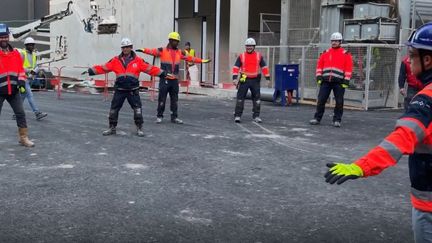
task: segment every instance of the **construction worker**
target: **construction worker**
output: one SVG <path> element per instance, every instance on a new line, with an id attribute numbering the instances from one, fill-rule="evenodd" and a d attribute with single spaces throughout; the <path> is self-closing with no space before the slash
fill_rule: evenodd
<path id="1" fill-rule="evenodd" d="M 186 52 L 178 48 L 178 45 L 180 41 L 180 35 L 176 32 L 172 32 L 168 34 L 169 44 L 164 48 L 162 47 L 153 49 L 147 48 L 143 48 L 135 51 L 158 57 L 160 57 L 161 69 L 172 75 L 165 78 L 161 78 L 159 82 L 159 91 L 156 123 L 162 123 L 164 110 L 165 110 L 166 99 L 168 94 L 170 95 L 171 122 L 178 124 L 182 124 L 184 122 L 178 118 L 178 104 L 179 82 L 178 73 L 179 75 L 179 65 L 181 60 L 194 63 L 207 63 L 211 61 L 208 59 L 202 59 L 187 55 Z"/>
<path id="2" fill-rule="evenodd" d="M 344 50 L 341 46 L 343 38 L 341 33 L 336 32 L 331 35 L 331 48 L 330 48 L 322 53 L 318 61 L 316 71 L 316 78 L 319 89 L 316 112 L 313 119 L 309 121 L 311 125 L 319 125 L 325 111 L 325 105 L 329 97 L 332 90 L 334 95 L 336 104 L 334 109 L 333 124 L 334 127 L 340 127 L 343 113 L 344 97 L 345 89 L 348 88 L 352 74 L 353 64 L 351 55 L 348 51 Z"/>
<path id="3" fill-rule="evenodd" d="M 404 97 L 404 108 L 406 112 L 409 104 L 412 99 L 423 87 L 423 83 L 415 77 L 412 73 L 410 65 L 411 64 L 408 54 L 407 56 L 403 58 L 400 68 L 399 77 L 399 86 L 400 92 Z M 405 84 L 407 82 L 408 86 L 406 92 L 405 89 Z"/>
<path id="4" fill-rule="evenodd" d="M 412 74 L 416 76 L 422 83 L 425 87 L 410 102 L 408 109 L 396 123 L 395 130 L 386 137 L 378 146 L 374 148 L 365 155 L 351 164 L 337 163 L 326 164 L 330 168 L 325 175 L 327 182 L 340 184 L 349 179 L 356 179 L 360 177 L 366 177 L 380 174 L 383 170 L 390 166 L 394 166 L 404 154 L 409 155 L 409 171 L 411 183 L 412 220 L 415 239 L 416 243 L 425 242 L 432 242 L 432 125 L 432 23 L 420 27 L 408 40 L 409 52 Z"/>
<path id="5" fill-rule="evenodd" d="M 198 73 L 198 68 L 195 64 L 194 62 L 186 62 L 186 79 L 190 81 L 192 86 L 199 86 Z M 190 42 L 186 42 L 185 45 L 185 50 L 186 56 L 190 56 L 195 57 L 195 49 L 193 49 L 191 48 L 191 44 Z"/>
<path id="6" fill-rule="evenodd" d="M 244 107 L 244 101 L 249 89 L 251 93 L 253 105 L 253 115 L 252 117 L 254 122 L 260 123 L 263 121 L 260 117 L 260 100 L 261 72 L 263 73 L 269 86 L 270 82 L 270 76 L 269 69 L 263 57 L 259 52 L 255 51 L 256 41 L 252 38 L 248 38 L 245 42 L 245 47 L 246 51 L 239 56 L 236 61 L 232 70 L 232 74 L 233 84 L 238 87 L 236 106 L 235 107 L 234 120 L 236 123 L 240 123 Z"/>
<path id="7" fill-rule="evenodd" d="M 21 58 L 20 53 L 9 44 L 9 36 L 10 32 L 8 26 L 5 24 L 0 24 L 0 113 L 4 101 L 6 100 L 12 108 L 16 117 L 16 122 L 18 127 L 19 139 L 20 144 L 27 147 L 33 147 L 34 143 L 28 139 L 28 131 L 23 104 L 19 92 L 25 93 L 25 82 L 26 78 L 22 63 L 23 62 Z"/>
<path id="8" fill-rule="evenodd" d="M 86 71 L 90 76 L 113 72 L 116 74 L 115 89 L 114 95 L 112 100 L 109 115 L 109 129 L 103 132 L 104 136 L 112 135 L 116 134 L 116 128 L 118 121 L 118 114 L 125 100 L 127 100 L 134 112 L 134 119 L 137 130 L 137 135 L 141 137 L 145 135 L 142 129 L 143 120 L 142 111 L 142 105 L 139 93 L 139 81 L 138 79 L 141 72 L 144 72 L 150 75 L 155 76 L 165 77 L 167 73 L 160 69 L 147 63 L 141 58 L 137 56 L 133 50 L 133 45 L 130 39 L 124 37 L 121 41 L 121 54 L 113 58 L 104 65 L 96 65 Z"/>
<path id="9" fill-rule="evenodd" d="M 31 88 L 31 84 L 37 72 L 37 60 L 35 51 L 35 42 L 32 37 L 27 37 L 24 42 L 25 49 L 20 50 L 21 57 L 23 60 L 23 66 L 27 76 L 27 79 L 25 85 L 26 92 L 21 95 L 23 102 L 26 98 L 31 108 L 34 113 L 37 120 L 40 120 L 47 116 L 48 114 L 40 111 L 37 106 L 34 100 L 33 95 Z"/>

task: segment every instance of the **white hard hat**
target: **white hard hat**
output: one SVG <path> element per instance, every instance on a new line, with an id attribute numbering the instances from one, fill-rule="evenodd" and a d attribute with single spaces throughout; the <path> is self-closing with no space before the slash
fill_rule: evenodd
<path id="1" fill-rule="evenodd" d="M 337 41 L 342 41 L 343 39 L 343 37 L 341 33 L 337 32 L 336 32 L 332 34 L 330 40 L 332 41 L 336 40 Z"/>
<path id="2" fill-rule="evenodd" d="M 121 41 L 121 47 L 131 46 L 133 45 L 130 39 L 128 38 L 123 38 Z"/>
<path id="3" fill-rule="evenodd" d="M 35 44 L 35 40 L 31 37 L 27 37 L 24 42 L 25 45 L 30 44 Z"/>
<path id="4" fill-rule="evenodd" d="M 245 45 L 248 46 L 256 46 L 256 42 L 253 38 L 249 38 L 245 41 Z"/>

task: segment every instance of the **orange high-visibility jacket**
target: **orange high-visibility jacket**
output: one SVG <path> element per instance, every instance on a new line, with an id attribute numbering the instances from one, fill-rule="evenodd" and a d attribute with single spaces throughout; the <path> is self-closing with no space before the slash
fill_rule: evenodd
<path id="1" fill-rule="evenodd" d="M 143 53 L 155 56 L 156 57 L 160 57 L 161 69 L 175 76 L 170 79 L 178 79 L 179 67 L 181 60 L 194 63 L 202 63 L 203 59 L 187 55 L 183 50 L 179 49 L 173 49 L 168 47 L 164 48 L 156 48 L 152 49 L 148 48 L 142 48 Z"/>
<path id="2" fill-rule="evenodd" d="M 26 76 L 23 67 L 23 61 L 20 54 L 17 50 L 13 49 L 12 46 L 9 46 L 9 51 L 7 52 L 0 51 L 0 95 L 11 95 L 16 94 L 18 91 L 17 85 L 25 85 Z"/>
<path id="3" fill-rule="evenodd" d="M 262 56 L 259 52 L 253 51 L 255 52 L 250 53 L 246 52 L 242 53 L 237 59 L 232 70 L 233 80 L 238 78 L 239 73 L 245 74 L 248 78 L 256 78 L 260 76 L 261 75 L 260 70 L 261 69 L 266 79 L 269 79 L 270 77 L 269 69 Z"/>
<path id="4" fill-rule="evenodd" d="M 377 175 L 387 167 L 395 165 L 404 154 L 409 154 L 409 165 L 411 185 L 411 200 L 413 207 L 421 211 L 432 212 L 432 71 L 423 74 L 421 81 L 428 85 L 413 98 L 409 105 L 408 111 L 397 121 L 395 130 L 382 141 L 378 146 L 373 149 L 363 157 L 354 162 L 363 169 L 364 176 L 370 176 Z"/>
<path id="5" fill-rule="evenodd" d="M 113 58 L 104 65 L 96 65 L 92 67 L 89 71 L 89 75 L 95 75 L 102 74 L 110 72 L 114 72 L 116 75 L 115 87 L 118 89 L 127 90 L 139 89 L 139 78 L 140 72 L 144 72 L 152 76 L 164 76 L 163 71 L 159 68 L 151 65 L 147 63 L 141 58 L 137 56 L 133 51 L 132 53 L 132 60 L 125 67 L 122 55 L 117 56 Z"/>
<path id="6" fill-rule="evenodd" d="M 322 77 L 323 81 L 330 82 L 337 82 L 342 83 L 348 85 L 352 76 L 353 65 L 352 58 L 351 54 L 347 51 L 342 48 L 330 48 L 322 53 L 318 61 L 316 71 L 316 77 Z"/>

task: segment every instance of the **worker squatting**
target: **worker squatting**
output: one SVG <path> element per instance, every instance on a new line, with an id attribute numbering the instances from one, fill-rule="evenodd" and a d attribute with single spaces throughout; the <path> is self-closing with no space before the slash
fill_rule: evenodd
<path id="1" fill-rule="evenodd" d="M 325 176 L 327 182 L 341 184 L 348 180 L 377 175 L 390 166 L 395 165 L 404 154 L 409 155 L 409 163 L 411 186 L 412 218 L 415 242 L 432 242 L 432 22 L 419 28 L 408 40 L 410 70 L 422 84 L 422 89 L 410 102 L 404 115 L 397 121 L 395 129 L 375 148 L 353 163 L 327 163 L 329 168 Z M 162 123 L 167 95 L 170 95 L 171 122 L 178 124 L 184 123 L 177 116 L 179 85 L 178 81 L 179 65 L 182 60 L 192 63 L 207 63 L 211 60 L 196 58 L 178 48 L 181 36 L 174 31 L 168 35 L 169 42 L 166 47 L 154 48 L 140 48 L 137 52 L 160 57 L 162 66 L 156 67 L 148 64 L 133 51 L 133 43 L 126 37 L 121 42 L 121 53 L 102 65 L 95 65 L 83 73 L 95 75 L 111 72 L 116 73 L 115 89 L 109 113 L 109 127 L 102 135 L 115 135 L 119 111 L 126 99 L 133 109 L 137 135 L 144 136 L 142 128 L 143 120 L 138 78 L 141 71 L 160 78 L 156 123 Z M 333 120 L 334 127 L 341 127 L 344 93 L 349 84 L 352 73 L 352 55 L 341 47 L 342 39 L 341 33 L 333 33 L 331 37 L 331 47 L 322 54 L 318 61 L 316 73 L 317 83 L 320 87 L 316 112 L 309 124 L 319 125 L 323 116 L 325 102 L 333 90 L 336 102 Z M 23 66 L 23 60 L 19 52 L 9 44 L 9 31 L 6 25 L 0 24 L 0 69 L 0 109 L 5 99 L 12 106 L 17 122 L 20 144 L 29 147 L 35 146 L 29 138 L 23 104 L 19 92 L 25 92 L 26 73 Z M 241 122 L 245 98 L 249 89 L 252 93 L 253 113 L 253 122 L 262 123 L 260 116 L 260 88 L 261 72 L 270 83 L 269 70 L 262 55 L 255 51 L 255 39 L 250 38 L 245 41 L 246 51 L 238 56 L 232 71 L 234 84 L 238 87 L 234 116 L 235 123 Z M 24 65 L 29 66 L 28 60 Z"/>

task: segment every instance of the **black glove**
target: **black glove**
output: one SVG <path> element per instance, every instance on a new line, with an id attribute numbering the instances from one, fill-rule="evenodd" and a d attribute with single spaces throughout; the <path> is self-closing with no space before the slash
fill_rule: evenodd
<path id="1" fill-rule="evenodd" d="M 90 73 L 87 71 L 85 71 L 80 74 L 83 75 Z"/>
<path id="2" fill-rule="evenodd" d="M 143 49 L 136 49 L 135 52 L 139 52 L 144 53 Z"/>

